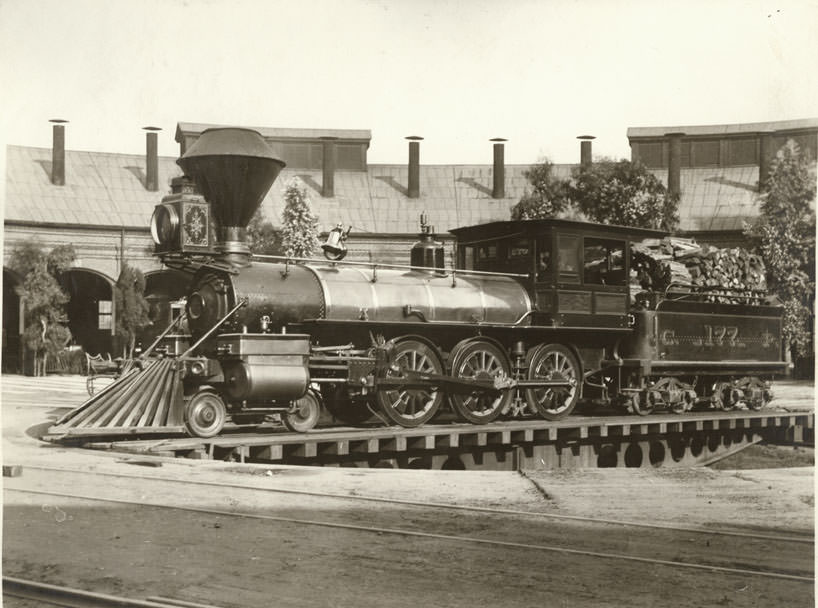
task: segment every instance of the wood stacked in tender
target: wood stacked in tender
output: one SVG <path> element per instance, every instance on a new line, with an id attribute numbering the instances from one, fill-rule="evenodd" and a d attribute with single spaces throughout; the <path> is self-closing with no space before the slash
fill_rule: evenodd
<path id="1" fill-rule="evenodd" d="M 699 245 L 694 240 L 677 237 L 667 237 L 663 239 L 646 239 L 632 245 L 631 295 L 635 300 L 637 293 L 674 291 L 706 293 L 708 301 L 727 303 L 747 303 L 756 301 L 760 291 L 766 291 L 765 267 L 761 257 L 742 248 L 719 248 L 707 245 Z"/>

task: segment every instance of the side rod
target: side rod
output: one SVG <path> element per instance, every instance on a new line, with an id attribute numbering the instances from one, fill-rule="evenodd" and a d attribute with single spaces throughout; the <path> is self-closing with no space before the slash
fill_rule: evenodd
<path id="1" fill-rule="evenodd" d="M 544 379 L 516 380 L 509 378 L 501 378 L 481 380 L 459 378 L 442 374 L 427 374 L 404 370 L 402 377 L 382 377 L 374 379 L 376 387 L 388 390 L 401 389 L 422 389 L 434 386 L 448 393 L 461 394 L 467 394 L 477 391 L 486 393 L 490 395 L 497 394 L 504 390 L 515 388 L 570 388 L 573 383 L 564 379 L 558 379 L 548 380 Z"/>

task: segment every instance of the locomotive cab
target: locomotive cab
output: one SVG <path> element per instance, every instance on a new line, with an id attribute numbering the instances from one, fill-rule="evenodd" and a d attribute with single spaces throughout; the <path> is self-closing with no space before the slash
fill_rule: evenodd
<path id="1" fill-rule="evenodd" d="M 668 234 L 661 231 L 618 226 L 610 226 L 556 219 L 499 222 L 452 230 L 458 239 L 457 264 L 458 269 L 527 275 L 525 282 L 534 306 L 534 323 L 538 325 L 570 327 L 624 328 L 628 326 L 630 261 L 630 241 L 646 238 L 660 238 Z"/>

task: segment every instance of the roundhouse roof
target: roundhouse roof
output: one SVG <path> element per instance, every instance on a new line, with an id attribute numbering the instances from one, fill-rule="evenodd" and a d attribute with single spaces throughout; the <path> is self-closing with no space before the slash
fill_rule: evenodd
<path id="1" fill-rule="evenodd" d="M 505 198 L 492 199 L 493 173 L 492 165 L 420 165 L 420 198 L 408 198 L 408 167 L 404 164 L 368 164 L 365 171 L 335 171 L 335 197 L 321 197 L 321 170 L 284 168 L 261 205 L 267 220 L 279 225 L 284 203 L 282 194 L 286 183 L 297 176 L 303 184 L 323 230 L 342 222 L 358 233 L 417 233 L 419 214 L 425 211 L 438 233 L 462 226 L 507 220 L 514 205 L 530 187 L 523 174 L 529 165 L 506 165 Z M 153 208 L 169 190 L 170 179 L 182 174 L 173 157 L 158 158 L 159 193 L 145 189 L 145 156 L 66 150 L 66 185 L 56 186 L 50 182 L 52 149 L 11 145 L 7 147 L 7 169 L 5 219 L 17 222 L 137 227 L 148 227 Z M 720 231 L 741 230 L 744 221 L 759 214 L 757 187 L 759 172 L 757 166 L 681 168 L 680 228 L 684 231 Z M 818 119 L 704 127 L 681 127 L 690 134 L 696 129 L 739 133 L 773 129 L 780 131 L 818 128 Z M 325 136 L 331 131 L 308 129 L 265 129 L 278 137 L 313 137 L 318 133 Z M 628 137 L 657 137 L 675 129 L 670 127 L 641 127 L 628 129 Z M 369 140 L 369 130 L 337 130 L 339 135 Z M 555 174 L 566 178 L 574 165 L 555 165 Z M 196 131 L 209 126 L 196 123 L 179 123 L 179 129 Z M 667 184 L 667 169 L 654 169 L 654 175 Z"/>

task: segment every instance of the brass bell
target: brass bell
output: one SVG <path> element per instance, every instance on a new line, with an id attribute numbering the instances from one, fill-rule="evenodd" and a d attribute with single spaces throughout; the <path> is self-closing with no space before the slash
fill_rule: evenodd
<path id="1" fill-rule="evenodd" d="M 343 259 L 348 252 L 345 242 L 351 230 L 351 226 L 344 231 L 343 224 L 339 223 L 328 233 L 326 240 L 321 246 L 325 256 L 328 260 L 335 261 L 339 261 Z"/>

